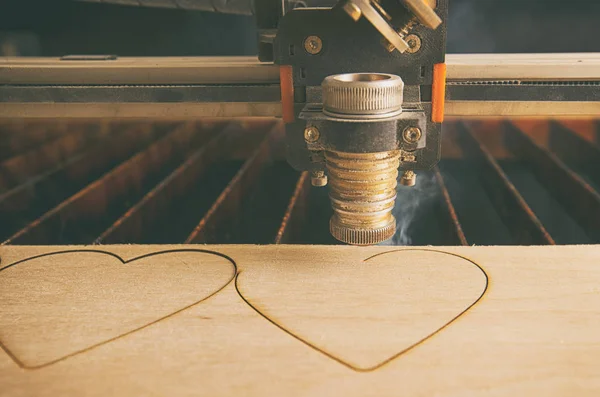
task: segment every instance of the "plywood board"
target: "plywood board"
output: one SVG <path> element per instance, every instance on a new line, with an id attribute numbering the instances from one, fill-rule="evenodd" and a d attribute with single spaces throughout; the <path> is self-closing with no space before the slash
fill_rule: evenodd
<path id="1" fill-rule="evenodd" d="M 276 246 L 123 246 L 71 247 L 0 247 L 0 395 L 122 396 L 137 395 L 201 396 L 264 395 L 307 396 L 339 395 L 358 396 L 438 395 L 451 396 L 573 396 L 600 396 L 600 246 L 516 247 L 458 247 L 440 248 Z"/>

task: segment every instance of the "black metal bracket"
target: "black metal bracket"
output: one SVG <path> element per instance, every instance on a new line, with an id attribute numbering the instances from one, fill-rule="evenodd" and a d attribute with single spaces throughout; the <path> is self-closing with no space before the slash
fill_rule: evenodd
<path id="1" fill-rule="evenodd" d="M 388 51 L 378 30 L 364 18 L 354 21 L 339 7 L 329 8 L 295 9 L 284 15 L 279 22 L 277 33 L 273 43 L 275 64 L 292 66 L 295 97 L 295 121 L 286 125 L 286 132 L 288 161 L 298 170 L 322 170 L 324 166 L 315 159 L 303 138 L 306 121 L 300 115 L 307 104 L 307 91 L 317 90 L 325 77 L 335 74 L 348 73 L 390 73 L 400 76 L 405 84 L 405 91 L 412 95 L 405 95 L 406 109 L 418 109 L 421 116 L 420 124 L 425 124 L 423 140 L 414 151 L 415 162 L 403 162 L 400 169 L 430 169 L 440 160 L 441 124 L 431 121 L 431 102 L 434 64 L 445 63 L 446 23 L 448 11 L 448 0 L 438 0 L 436 11 L 444 23 L 434 31 L 418 24 L 409 32 L 418 36 L 421 41 L 420 49 L 416 53 Z M 370 142 L 396 142 L 396 149 L 402 149 L 402 139 L 397 139 L 398 126 L 382 130 L 359 128 L 364 136 L 356 139 L 365 145 L 364 149 L 371 146 Z M 311 53 L 305 47 L 305 41 L 312 36 L 317 36 L 323 45 L 318 53 Z M 361 150 L 355 146 L 353 150 Z"/>

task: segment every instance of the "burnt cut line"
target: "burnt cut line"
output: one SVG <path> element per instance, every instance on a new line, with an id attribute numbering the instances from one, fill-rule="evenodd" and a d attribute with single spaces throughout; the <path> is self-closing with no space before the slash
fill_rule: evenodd
<path id="1" fill-rule="evenodd" d="M 93 253 L 107 255 L 116 259 L 123 265 L 146 258 L 166 254 L 173 254 L 189 252 L 200 253 L 212 255 L 222 258 L 230 263 L 232 272 L 231 276 L 217 289 L 205 297 L 168 314 L 160 317 L 143 325 L 100 342 L 39 365 L 27 365 L 14 354 L 6 345 L 2 340 L 2 335 L 0 335 L 0 347 L 20 368 L 31 370 L 44 368 L 78 355 L 88 352 L 98 347 L 102 346 L 130 335 L 170 318 L 207 300 L 219 293 L 230 284 L 237 274 L 237 263 L 230 257 L 220 252 L 216 251 L 201 249 L 177 249 L 152 252 L 125 260 L 116 254 L 105 250 L 83 249 L 78 249 L 74 250 L 68 250 L 45 253 L 23 259 L 8 265 L 0 269 L 0 277 L 2 277 L 2 272 L 29 261 L 54 255 L 78 253 Z"/>
<path id="2" fill-rule="evenodd" d="M 362 367 L 354 365 L 318 346 L 306 338 L 299 335 L 268 315 L 264 314 L 251 300 L 242 293 L 239 283 L 239 277 L 242 273 L 240 270 L 237 274 L 234 283 L 236 291 L 242 300 L 260 316 L 279 329 L 295 339 L 323 355 L 356 372 L 363 373 L 371 372 L 381 368 L 426 342 L 455 322 L 478 304 L 483 298 L 488 290 L 489 282 L 489 277 L 484 268 L 474 261 L 461 255 L 441 250 L 419 249 L 409 249 L 411 248 L 386 251 L 369 257 L 362 261 L 367 262 L 377 257 L 388 254 L 398 252 L 430 252 L 448 255 L 464 260 L 475 266 L 482 274 L 484 278 L 484 282 L 481 294 L 469 305 L 448 321 L 434 331 L 393 355 L 375 365 L 367 367 Z"/>

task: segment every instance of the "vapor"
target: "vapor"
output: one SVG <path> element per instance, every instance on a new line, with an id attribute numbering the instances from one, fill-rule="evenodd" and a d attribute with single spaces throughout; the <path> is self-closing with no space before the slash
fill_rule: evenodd
<path id="1" fill-rule="evenodd" d="M 392 239 L 386 245 L 411 245 L 414 239 L 413 232 L 414 220 L 418 220 L 419 214 L 430 209 L 440 194 L 439 188 L 434 174 L 430 172 L 426 173 L 417 173 L 417 180 L 416 185 L 412 187 L 408 187 L 398 184 L 396 204 L 393 213 L 396 219 L 396 233 Z"/>

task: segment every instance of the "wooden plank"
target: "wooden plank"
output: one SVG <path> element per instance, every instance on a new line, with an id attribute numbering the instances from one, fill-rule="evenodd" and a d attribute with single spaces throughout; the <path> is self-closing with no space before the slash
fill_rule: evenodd
<path id="1" fill-rule="evenodd" d="M 456 396 L 597 396 L 600 391 L 600 246 L 399 248 L 393 247 L 299 246 L 216 246 L 204 245 L 147 246 L 50 247 L 0 246 L 0 339 L 5 353 L 0 352 L 0 395 L 116 395 L 222 396 L 247 395 L 323 396 L 328 395 L 363 396 L 433 395 Z"/>
<path id="2" fill-rule="evenodd" d="M 541 101 L 446 101 L 445 115 L 460 118 L 504 117 L 518 118 L 523 117 L 544 117 L 569 118 L 596 117 L 600 112 L 600 102 L 581 102 L 577 101 L 565 102 Z M 0 111 L 0 116 L 4 115 Z M 12 105 L 7 103 L 5 106 Z"/>
<path id="3" fill-rule="evenodd" d="M 238 84 L 266 84 L 279 81 L 279 69 L 277 65 L 260 63 L 256 57 L 242 56 L 229 56 L 227 57 L 122 57 L 109 61 L 93 61 L 61 60 L 57 58 L 43 57 L 36 58 L 10 57 L 0 58 L 0 84 L 83 84 L 87 85 L 100 84 Z"/>
<path id="4" fill-rule="evenodd" d="M 540 53 L 538 54 L 447 54 L 446 61 L 448 68 L 448 80 L 583 80 L 598 80 L 600 77 L 598 73 L 600 65 L 600 53 L 566 53 L 562 54 L 554 53 L 549 54 Z"/>
<path id="5" fill-rule="evenodd" d="M 277 65 L 259 62 L 256 57 L 246 56 L 223 56 L 219 57 L 122 57 L 109 61 L 90 61 L 64 60 L 48 57 L 0 57 L 0 83 L 7 84 L 232 84 L 238 83 L 259 84 L 279 83 L 279 71 Z M 523 79 L 544 80 L 599 80 L 600 53 L 576 53 L 560 54 L 551 54 L 447 54 L 448 80 L 519 80 Z"/>

